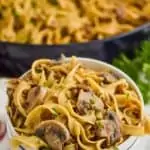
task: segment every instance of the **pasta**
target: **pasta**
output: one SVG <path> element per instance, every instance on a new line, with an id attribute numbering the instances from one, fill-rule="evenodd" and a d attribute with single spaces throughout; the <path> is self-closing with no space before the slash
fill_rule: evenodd
<path id="1" fill-rule="evenodd" d="M 91 40 L 102 39 L 123 33 L 128 32 L 132 30 L 136 27 L 148 22 L 150 19 L 150 0 L 110 0 L 59 0 L 14 0 L 0 0 L 0 40 L 5 41 L 21 43 L 44 44 L 61 44 L 73 42 L 86 42 Z"/>
<path id="2" fill-rule="evenodd" d="M 14 127 L 18 135 L 11 139 L 11 145 L 13 150 L 18 150 L 19 147 L 23 147 L 28 149 L 41 150 L 95 150 L 112 149 L 125 141 L 129 136 L 140 136 L 146 134 L 150 134 L 150 119 L 145 115 L 144 117 L 141 103 L 138 96 L 126 80 L 118 77 L 109 70 L 103 70 L 95 71 L 89 68 L 86 68 L 76 57 L 72 57 L 69 61 L 61 60 L 57 61 L 46 59 L 41 59 L 33 62 L 31 70 L 22 77 L 18 79 L 11 79 L 8 83 L 7 91 L 9 99 L 8 109 L 8 113 Z"/>

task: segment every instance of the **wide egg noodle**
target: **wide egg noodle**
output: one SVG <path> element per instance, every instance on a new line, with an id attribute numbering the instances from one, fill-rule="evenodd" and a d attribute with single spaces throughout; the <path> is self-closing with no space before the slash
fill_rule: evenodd
<path id="1" fill-rule="evenodd" d="M 144 126 L 139 125 L 139 126 L 128 125 L 126 124 L 122 124 L 122 130 L 123 134 L 128 135 L 139 136 L 143 136 L 145 134 L 144 130 Z"/>
<path id="2" fill-rule="evenodd" d="M 49 64 L 51 65 L 52 63 L 52 61 L 48 59 L 41 59 L 37 61 L 35 61 L 32 65 L 32 69 L 31 70 L 32 74 L 32 78 L 37 81 L 40 80 L 41 74 L 43 70 L 42 69 L 44 68 L 38 68 L 40 64 L 44 64 L 42 63 L 46 64 L 44 63 Z M 38 69 L 38 70 L 37 71 L 37 69 Z"/>
<path id="3" fill-rule="evenodd" d="M 144 118 L 144 129 L 145 133 L 150 134 L 150 117 L 147 115 L 145 115 Z"/>
<path id="4" fill-rule="evenodd" d="M 124 94 L 125 95 L 116 95 L 115 97 L 117 102 L 119 106 L 117 107 L 126 107 L 123 112 L 125 117 L 128 118 L 129 118 L 130 121 L 131 121 L 130 119 L 135 119 L 133 118 L 132 117 L 132 116 L 127 115 L 126 112 L 132 112 L 132 110 L 138 110 L 139 116 L 139 118 L 135 118 L 140 120 L 144 119 L 142 117 L 142 111 L 141 111 L 142 109 L 141 104 L 138 99 L 132 96 Z"/>
<path id="5" fill-rule="evenodd" d="M 10 143 L 13 148 L 13 150 L 18 150 L 18 146 L 20 145 L 24 146 L 29 149 L 33 149 L 32 148 L 35 150 L 39 150 L 40 147 L 48 147 L 46 143 L 41 140 L 39 140 L 41 139 L 35 136 L 28 137 L 24 136 L 19 136 L 19 138 L 17 137 L 13 137 L 13 138 Z"/>
<path id="6" fill-rule="evenodd" d="M 14 93 L 14 103 L 15 105 L 23 116 L 26 117 L 27 115 L 27 114 L 24 108 L 22 107 L 21 100 L 23 98 L 22 95 L 24 90 L 29 90 L 30 86 L 25 82 L 24 81 L 20 82 L 20 83 L 16 89 Z"/>

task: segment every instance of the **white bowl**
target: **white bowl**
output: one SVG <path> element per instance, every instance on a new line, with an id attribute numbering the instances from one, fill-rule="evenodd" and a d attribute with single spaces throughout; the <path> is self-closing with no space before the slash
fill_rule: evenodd
<path id="1" fill-rule="evenodd" d="M 97 60 L 89 58 L 84 58 L 78 57 L 78 61 L 79 59 L 85 66 L 94 70 L 98 70 L 97 71 L 102 69 L 106 69 L 106 68 L 113 72 L 114 73 L 118 76 L 126 79 L 127 81 L 130 85 L 136 92 L 142 105 L 142 112 L 144 108 L 144 103 L 142 95 L 139 89 L 133 80 L 126 74 L 120 70 L 113 66 L 104 62 Z M 137 139 L 137 137 L 132 136 L 131 135 L 128 139 L 118 146 L 119 149 L 122 150 L 128 150 L 136 143 Z M 17 134 L 14 129 L 8 114 L 7 115 L 7 128 L 9 129 L 7 129 L 9 137 L 10 139 L 13 136 L 17 135 Z M 71 58 L 66 58 L 65 61 L 67 61 Z M 26 72 L 22 77 L 26 75 L 29 72 Z"/>

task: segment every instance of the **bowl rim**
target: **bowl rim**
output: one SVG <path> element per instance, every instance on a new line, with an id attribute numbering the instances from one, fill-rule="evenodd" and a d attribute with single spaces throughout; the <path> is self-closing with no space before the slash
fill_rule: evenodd
<path id="1" fill-rule="evenodd" d="M 94 65 L 94 64 L 100 67 L 101 68 L 108 68 L 108 69 L 121 77 L 125 78 L 127 81 L 132 87 L 136 92 L 138 96 L 140 101 L 141 101 L 142 109 L 142 113 L 144 109 L 144 104 L 143 97 L 139 89 L 134 81 L 125 73 L 116 67 L 112 65 L 102 61 L 90 58 L 77 57 L 79 61 L 80 61 L 84 64 L 85 63 L 90 63 Z M 133 147 L 136 142 L 138 138 L 139 137 L 134 136 L 130 136 L 129 138 L 119 145 L 118 146 L 119 149 L 122 150 L 128 150 Z M 17 136 L 17 134 L 14 128 L 8 113 L 7 111 L 6 116 L 6 120 L 7 120 L 6 122 L 8 130 L 9 133 L 8 134 L 10 139 L 12 136 Z M 23 77 L 31 71 L 29 70 L 27 71 L 19 77 L 21 78 Z M 70 57 L 68 57 L 64 59 L 64 61 L 68 61 L 72 58 Z M 8 100 L 9 102 L 8 94 L 7 96 L 7 106 L 8 104 Z M 143 113 L 142 116 L 144 116 Z"/>

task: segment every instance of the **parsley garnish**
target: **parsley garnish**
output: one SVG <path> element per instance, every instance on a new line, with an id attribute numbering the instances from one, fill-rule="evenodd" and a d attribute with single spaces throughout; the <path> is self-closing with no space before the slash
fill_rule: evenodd
<path id="1" fill-rule="evenodd" d="M 52 108 L 52 114 L 57 117 L 59 115 L 55 108 Z"/>
<path id="2" fill-rule="evenodd" d="M 114 150 L 119 150 L 119 148 L 118 147 L 114 147 Z"/>
<path id="3" fill-rule="evenodd" d="M 18 18 L 16 17 L 20 17 L 19 16 L 18 12 L 14 9 L 12 9 L 12 15 L 13 13 L 14 17 Z"/>
<path id="4" fill-rule="evenodd" d="M 34 26 L 36 24 L 36 20 L 33 18 L 32 17 L 30 21 Z"/>
<path id="5" fill-rule="evenodd" d="M 104 126 L 100 120 L 99 120 L 97 121 L 96 122 L 97 126 L 100 128 L 104 128 Z"/>
<path id="6" fill-rule="evenodd" d="M 128 99 L 130 95 L 128 94 L 130 93 L 126 93 L 126 99 Z"/>
<path id="7" fill-rule="evenodd" d="M 93 98 L 91 98 L 90 101 L 91 104 L 95 104 L 95 99 Z"/>
<path id="8" fill-rule="evenodd" d="M 113 64 L 122 70 L 126 73 L 133 79 L 140 89 L 143 95 L 145 104 L 150 103 L 150 69 L 150 41 L 144 41 L 141 45 L 139 49 L 135 51 L 135 57 L 132 59 L 128 58 L 125 54 L 122 54 L 117 58 L 113 61 Z"/>
<path id="9" fill-rule="evenodd" d="M 45 147 L 40 147 L 39 150 L 51 150 L 51 148 Z"/>
<path id="10" fill-rule="evenodd" d="M 58 5 L 58 1 L 56 0 L 48 0 L 51 4 L 56 5 Z"/>
<path id="11" fill-rule="evenodd" d="M 39 68 L 37 68 L 34 70 L 38 73 L 41 73 L 43 71 Z"/>
<path id="12" fill-rule="evenodd" d="M 36 2 L 33 0 L 31 2 L 32 7 L 35 8 L 36 6 Z"/>

